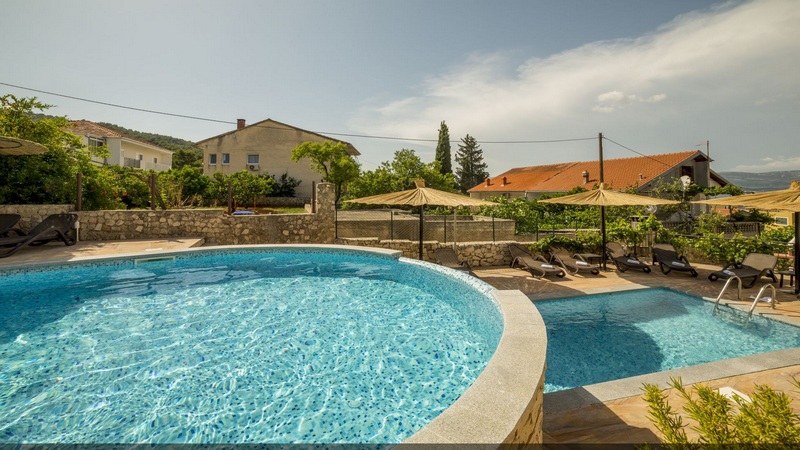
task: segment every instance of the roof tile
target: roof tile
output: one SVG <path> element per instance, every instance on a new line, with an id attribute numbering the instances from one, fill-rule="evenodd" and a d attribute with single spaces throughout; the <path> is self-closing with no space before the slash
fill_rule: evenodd
<path id="1" fill-rule="evenodd" d="M 586 161 L 515 168 L 490 179 L 489 184 L 483 183 L 470 189 L 469 192 L 499 192 L 518 191 L 563 192 L 580 186 L 589 189 L 599 183 L 599 161 Z M 604 160 L 604 181 L 610 188 L 621 189 L 642 185 L 672 169 L 684 161 L 701 152 L 695 150 L 682 152 L 648 156 Z M 584 183 L 583 171 L 589 172 L 588 183 Z"/>

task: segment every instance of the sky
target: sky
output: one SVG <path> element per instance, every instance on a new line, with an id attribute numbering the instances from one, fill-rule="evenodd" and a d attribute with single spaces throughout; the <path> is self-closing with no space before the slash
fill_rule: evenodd
<path id="1" fill-rule="evenodd" d="M 440 122 L 448 124 L 453 155 L 467 133 L 477 139 L 492 177 L 514 167 L 598 159 L 598 133 L 604 133 L 603 151 L 605 159 L 709 149 L 715 172 L 800 170 L 800 1 L 611 0 L 493 1 L 455 0 L 254 0 L 158 0 L 112 1 L 2 0 L 3 43 L 0 47 L 0 95 L 35 96 L 52 107 L 48 113 L 198 141 L 235 129 L 236 118 L 252 124 L 267 118 L 350 142 L 360 151 L 362 170 L 372 170 L 400 149 L 413 149 L 425 162 L 433 161 Z M 206 119 L 198 120 L 102 105 L 67 97 Z"/>

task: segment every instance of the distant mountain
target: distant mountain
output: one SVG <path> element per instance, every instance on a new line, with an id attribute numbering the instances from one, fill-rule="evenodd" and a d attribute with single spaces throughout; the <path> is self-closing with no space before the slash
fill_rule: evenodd
<path id="1" fill-rule="evenodd" d="M 791 181 L 796 180 L 800 181 L 800 170 L 782 171 L 758 173 L 738 172 L 719 172 L 720 175 L 731 183 L 742 188 L 747 192 L 761 192 L 785 189 L 789 187 Z"/>

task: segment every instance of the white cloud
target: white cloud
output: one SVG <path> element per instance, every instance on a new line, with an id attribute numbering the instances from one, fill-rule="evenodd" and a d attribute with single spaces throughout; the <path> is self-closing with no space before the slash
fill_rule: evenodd
<path id="1" fill-rule="evenodd" d="M 662 101 L 666 98 L 666 94 L 657 94 L 646 98 L 635 94 L 626 94 L 617 90 L 601 94 L 597 96 L 597 103 L 591 110 L 597 112 L 609 113 L 626 107 L 635 103 L 654 103 Z"/>
<path id="2" fill-rule="evenodd" d="M 739 165 L 732 168 L 731 171 L 752 172 L 764 172 L 777 171 L 800 170 L 800 157 L 788 157 L 768 158 L 770 157 L 761 159 L 760 164 L 755 164 Z"/>
<path id="3" fill-rule="evenodd" d="M 454 140 L 469 133 L 481 141 L 531 140 L 588 137 L 602 130 L 623 144 L 651 154 L 686 150 L 699 141 L 709 139 L 716 154 L 715 170 L 726 170 L 746 163 L 765 154 L 752 152 L 752 148 L 766 148 L 778 155 L 796 153 L 796 143 L 800 141 L 800 106 L 798 102 L 800 63 L 800 2 L 793 0 L 765 0 L 740 3 L 727 3 L 709 10 L 682 15 L 651 33 L 637 38 L 591 43 L 544 58 L 534 58 L 515 64 L 509 53 L 472 55 L 460 66 L 423 81 L 415 96 L 364 109 L 349 122 L 352 128 L 367 133 L 414 138 L 436 138 L 437 124 L 445 119 Z M 492 174 L 516 166 L 585 159 L 595 152 L 591 145 L 583 143 L 572 146 L 541 148 L 482 145 Z"/>

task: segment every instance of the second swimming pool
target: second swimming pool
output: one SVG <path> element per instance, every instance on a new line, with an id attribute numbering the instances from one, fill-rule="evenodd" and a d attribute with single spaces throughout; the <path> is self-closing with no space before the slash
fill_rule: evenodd
<path id="1" fill-rule="evenodd" d="M 725 359 L 791 348 L 800 347 L 800 328 L 758 316 L 748 320 L 746 314 L 729 307 L 720 307 L 716 314 L 712 314 L 713 303 L 666 289 L 647 289 L 620 293 L 615 293 L 537 302 L 536 307 L 540 312 L 546 325 L 548 338 L 547 363 L 545 392 L 553 392 L 591 384 L 684 367 Z"/>

